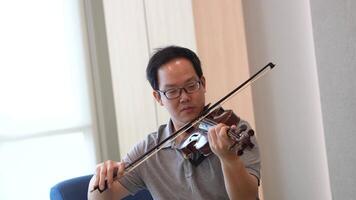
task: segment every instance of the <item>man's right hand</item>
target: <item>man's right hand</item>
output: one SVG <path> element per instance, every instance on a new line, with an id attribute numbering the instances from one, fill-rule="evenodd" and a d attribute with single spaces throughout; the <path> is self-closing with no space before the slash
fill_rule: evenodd
<path id="1" fill-rule="evenodd" d="M 110 190 L 112 186 L 115 179 L 120 177 L 124 175 L 125 164 L 122 162 L 118 162 L 110 160 L 108 160 L 104 162 L 97 165 L 96 170 L 95 179 L 92 190 L 93 189 L 98 186 L 99 186 L 100 190 L 104 190 L 105 188 L 105 181 L 107 181 L 107 185 Z"/>

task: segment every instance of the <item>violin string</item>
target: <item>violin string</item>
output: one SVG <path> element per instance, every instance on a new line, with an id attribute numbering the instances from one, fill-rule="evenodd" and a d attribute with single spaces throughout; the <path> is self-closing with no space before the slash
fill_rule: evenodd
<path id="1" fill-rule="evenodd" d="M 207 124 L 212 126 L 218 124 L 212 120 L 208 119 L 209 118 L 204 118 L 202 121 L 202 122 L 207 123 Z"/>

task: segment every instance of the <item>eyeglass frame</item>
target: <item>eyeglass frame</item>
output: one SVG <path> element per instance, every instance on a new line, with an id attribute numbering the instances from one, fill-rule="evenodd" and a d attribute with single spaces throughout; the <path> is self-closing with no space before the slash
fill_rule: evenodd
<path id="1" fill-rule="evenodd" d="M 193 94 L 195 92 L 199 91 L 199 90 L 201 87 L 202 81 L 200 80 L 195 80 L 194 82 L 188 83 L 183 86 L 184 87 L 179 87 L 168 89 L 164 91 L 162 91 L 158 89 L 156 91 L 160 92 L 161 93 L 169 100 L 171 100 L 179 98 L 182 94 L 182 90 L 183 90 L 188 94 Z M 168 91 L 172 91 L 174 90 L 179 90 L 178 96 L 173 98 L 168 97 L 166 94 Z M 186 87 L 191 84 L 193 84 L 193 83 L 198 85 L 196 86 L 198 86 L 196 90 L 192 91 L 188 91 Z"/>

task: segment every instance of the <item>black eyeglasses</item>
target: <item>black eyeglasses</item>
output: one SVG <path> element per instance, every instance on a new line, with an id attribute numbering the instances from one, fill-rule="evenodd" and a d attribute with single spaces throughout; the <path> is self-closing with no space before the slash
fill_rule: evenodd
<path id="1" fill-rule="evenodd" d="M 169 89 L 165 91 L 163 91 L 157 90 L 165 95 L 167 99 L 174 99 L 180 97 L 182 93 L 182 90 L 189 94 L 193 93 L 199 90 L 200 88 L 201 82 L 200 80 L 198 81 L 191 82 L 182 87 Z"/>

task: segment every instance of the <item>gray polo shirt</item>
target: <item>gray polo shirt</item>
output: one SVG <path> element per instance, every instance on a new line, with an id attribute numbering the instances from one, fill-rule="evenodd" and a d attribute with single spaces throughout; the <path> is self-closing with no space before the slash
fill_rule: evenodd
<path id="1" fill-rule="evenodd" d="M 224 178 L 220 162 L 217 156 L 212 154 L 207 157 L 197 166 L 192 165 L 189 160 L 185 159 L 180 151 L 176 148 L 173 142 L 164 146 L 161 150 L 132 171 L 124 176 L 118 181 L 132 194 L 143 188 L 148 189 L 155 200 L 165 200 L 169 199 L 190 200 L 216 200 L 229 199 L 224 183 Z M 150 134 L 143 140 L 135 145 L 122 161 L 130 163 L 173 133 L 173 126 L 171 120 L 167 125 L 163 125 L 159 127 L 158 131 Z M 241 157 L 249 173 L 260 179 L 260 159 L 258 147 L 255 137 L 251 137 L 251 141 L 256 145 L 252 150 L 245 150 Z M 238 123 L 247 123 L 242 120 Z"/>

